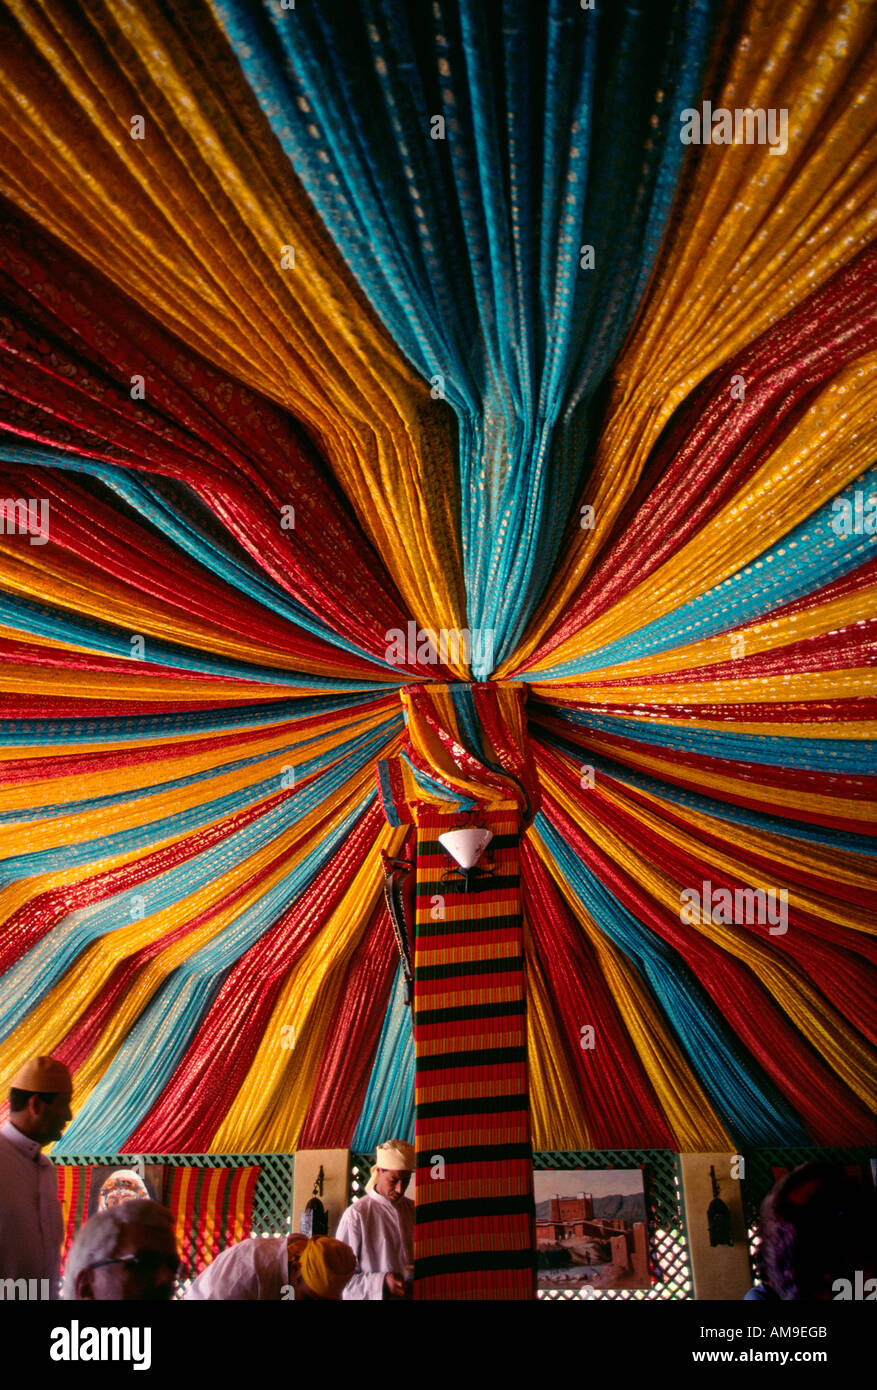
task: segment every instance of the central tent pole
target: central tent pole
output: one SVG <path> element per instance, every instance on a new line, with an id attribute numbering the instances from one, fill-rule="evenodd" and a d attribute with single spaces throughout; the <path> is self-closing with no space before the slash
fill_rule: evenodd
<path id="1" fill-rule="evenodd" d="M 413 955 L 413 1023 L 415 1058 L 415 1299 L 532 1299 L 535 1295 L 535 1243 L 527 1052 L 527 1031 L 519 839 L 533 816 L 539 788 L 527 747 L 523 688 L 488 683 L 480 686 L 419 685 L 401 692 L 408 728 L 401 755 L 378 764 L 378 780 L 387 816 L 393 825 L 414 824 L 416 837 L 416 886 Z M 493 837 L 474 871 L 464 877 L 438 837 L 465 824 L 488 829 Z"/>
<path id="2" fill-rule="evenodd" d="M 517 811 L 489 811 L 479 814 L 478 823 L 492 830 L 492 875 L 476 878 L 469 892 L 457 891 L 441 878 L 450 861 L 437 836 L 459 824 L 459 818 L 424 808 L 417 815 L 417 898 L 414 960 L 415 1138 L 417 1169 L 415 1236 L 415 1299 L 532 1299 L 533 1295 L 533 1201 L 527 1065 L 527 1039 Z"/>

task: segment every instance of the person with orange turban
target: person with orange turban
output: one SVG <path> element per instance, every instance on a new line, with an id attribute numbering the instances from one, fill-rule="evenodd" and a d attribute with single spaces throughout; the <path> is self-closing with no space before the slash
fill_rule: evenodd
<path id="1" fill-rule="evenodd" d="M 290 1280 L 295 1298 L 310 1298 L 324 1300 L 338 1300 L 342 1298 L 344 1288 L 355 1270 L 355 1257 L 351 1248 L 339 1240 L 324 1236 L 312 1238 L 297 1236 L 289 1239 L 289 1268 Z"/>
<path id="2" fill-rule="evenodd" d="M 25 1063 L 9 1081 L 10 1116 L 0 1130 L 0 1278 L 5 1298 L 60 1298 L 60 1255 L 63 1238 L 63 1224 L 56 1168 L 40 1150 L 60 1137 L 71 1116 L 72 1079 L 66 1064 L 50 1056 L 38 1056 Z"/>
<path id="3" fill-rule="evenodd" d="M 356 1256 L 356 1272 L 344 1290 L 344 1300 L 404 1299 L 412 1296 L 414 1203 L 404 1195 L 415 1167 L 415 1153 L 411 1145 L 402 1140 L 389 1140 L 378 1146 L 365 1196 L 352 1203 L 342 1215 L 337 1235 L 352 1248 Z"/>
<path id="4" fill-rule="evenodd" d="M 273 1300 L 338 1301 L 355 1268 L 354 1253 L 340 1241 L 323 1235 L 310 1239 L 302 1234 L 285 1237 L 250 1238 L 229 1247 L 218 1255 L 207 1268 L 198 1275 L 184 1294 L 184 1300 Z"/>

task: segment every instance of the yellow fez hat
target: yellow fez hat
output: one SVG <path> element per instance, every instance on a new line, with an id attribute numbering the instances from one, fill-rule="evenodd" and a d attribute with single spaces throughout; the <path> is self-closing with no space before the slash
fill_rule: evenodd
<path id="1" fill-rule="evenodd" d="M 26 1062 L 15 1074 L 9 1082 L 10 1089 L 17 1089 L 30 1092 L 56 1093 L 63 1092 L 72 1092 L 73 1087 L 71 1074 L 65 1064 L 59 1060 L 50 1056 L 38 1056 Z"/>
<path id="2" fill-rule="evenodd" d="M 351 1248 L 341 1241 L 323 1235 L 312 1239 L 300 1235 L 288 1244 L 289 1256 L 298 1258 L 301 1273 L 310 1290 L 321 1299 L 340 1300 L 342 1291 L 356 1268 L 356 1258 Z"/>
<path id="3" fill-rule="evenodd" d="M 366 1186 L 366 1191 L 371 1191 L 375 1186 L 377 1169 L 385 1169 L 395 1171 L 413 1171 L 415 1166 L 415 1152 L 413 1147 L 404 1141 L 392 1139 L 378 1146 L 376 1152 L 376 1164 L 370 1169 L 370 1179 Z"/>

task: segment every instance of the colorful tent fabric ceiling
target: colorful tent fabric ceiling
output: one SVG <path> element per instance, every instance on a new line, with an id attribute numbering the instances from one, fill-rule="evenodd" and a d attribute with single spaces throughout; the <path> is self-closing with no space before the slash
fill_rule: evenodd
<path id="1" fill-rule="evenodd" d="M 491 681 L 525 689 L 532 820 L 520 849 L 531 1125 L 535 1148 L 725 1148 L 730 1145 L 867 1142 L 874 1089 L 873 959 L 875 540 L 868 500 L 876 488 L 875 6 L 680 0 L 660 6 L 374 1 L 281 8 L 276 3 L 3 0 L 2 173 L 2 497 L 38 508 L 6 514 L 0 542 L 0 856 L 0 1031 L 4 1068 L 51 1050 L 75 1071 L 76 1112 L 59 1152 L 256 1152 L 373 1144 L 393 1132 L 412 1138 L 415 1055 L 381 883 L 381 851 L 402 855 L 411 828 L 385 822 L 374 765 L 392 763 L 406 790 L 471 797 L 431 748 L 423 681 L 461 748 L 478 749 Z M 788 110 L 788 147 L 682 144 L 679 112 L 702 103 Z M 684 920 L 680 894 L 689 889 L 787 893 L 785 931 L 755 921 Z"/>

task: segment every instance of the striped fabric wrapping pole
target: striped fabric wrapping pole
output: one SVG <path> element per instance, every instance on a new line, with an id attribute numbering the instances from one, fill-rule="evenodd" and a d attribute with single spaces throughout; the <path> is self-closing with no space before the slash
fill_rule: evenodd
<path id="1" fill-rule="evenodd" d="M 417 895 L 414 964 L 414 1034 L 416 1065 L 416 1187 L 414 1299 L 427 1300 L 470 1299 L 530 1299 L 534 1297 L 534 1223 L 527 1067 L 527 1045 L 519 848 L 520 819 L 518 808 L 479 810 L 477 820 L 494 834 L 481 863 L 493 870 L 475 876 L 466 892 L 459 881 L 441 879 L 453 862 L 437 836 L 460 825 L 460 816 L 417 805 Z"/>

